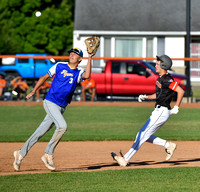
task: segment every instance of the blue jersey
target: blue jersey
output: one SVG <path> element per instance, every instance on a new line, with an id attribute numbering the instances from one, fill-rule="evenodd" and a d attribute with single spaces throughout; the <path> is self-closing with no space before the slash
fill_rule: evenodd
<path id="1" fill-rule="evenodd" d="M 52 76 L 55 75 L 51 86 L 45 98 L 45 99 L 50 101 L 60 106 L 64 107 L 68 105 L 71 102 L 73 94 L 76 88 L 77 84 L 81 81 L 82 81 L 82 75 L 84 71 L 83 69 L 79 67 L 75 69 L 71 69 L 68 64 L 67 62 L 59 62 L 49 69 L 48 73 L 50 77 L 54 77 Z"/>

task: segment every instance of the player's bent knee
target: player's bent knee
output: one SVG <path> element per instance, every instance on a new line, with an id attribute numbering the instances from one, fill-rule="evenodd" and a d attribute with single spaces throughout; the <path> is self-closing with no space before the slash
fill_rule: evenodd
<path id="1" fill-rule="evenodd" d="M 67 124 L 62 124 L 64 125 L 60 125 L 59 130 L 58 128 L 59 132 L 62 132 L 64 134 L 67 130 Z"/>

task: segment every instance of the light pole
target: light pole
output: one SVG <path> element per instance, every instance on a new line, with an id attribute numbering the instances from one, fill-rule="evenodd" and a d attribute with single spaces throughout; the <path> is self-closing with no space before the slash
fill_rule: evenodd
<path id="1" fill-rule="evenodd" d="M 191 57 L 190 56 L 190 39 L 191 23 L 191 0 L 186 0 L 186 51 L 185 53 L 187 58 Z M 187 103 L 189 100 L 190 95 L 191 97 L 191 90 L 190 73 L 190 61 L 185 61 L 185 72 L 187 80 L 186 83 L 186 89 Z"/>

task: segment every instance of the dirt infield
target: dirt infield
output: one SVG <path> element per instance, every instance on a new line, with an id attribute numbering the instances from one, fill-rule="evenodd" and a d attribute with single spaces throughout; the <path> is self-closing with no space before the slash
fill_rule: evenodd
<path id="1" fill-rule="evenodd" d="M 132 141 L 105 141 L 97 142 L 90 141 L 86 142 L 60 142 L 56 149 L 54 162 L 55 162 L 57 172 L 86 171 L 93 171 L 125 169 L 148 168 L 171 167 L 181 167 L 186 166 L 190 167 L 195 166 L 200 166 L 200 141 L 175 141 L 178 145 L 177 149 L 170 162 L 166 162 L 164 161 L 166 154 L 163 147 L 145 143 L 130 161 L 130 166 L 125 167 L 119 167 L 116 162 L 112 159 L 110 154 L 112 151 L 117 152 L 121 150 L 125 153 L 130 148 L 133 143 Z M 20 174 L 39 173 L 46 173 L 50 172 L 44 165 L 40 158 L 43 154 L 47 144 L 48 143 L 38 142 L 30 151 L 23 162 L 21 167 L 21 171 L 19 172 L 14 171 L 13 166 L 13 151 L 20 149 L 23 145 L 23 143 L 0 143 L 0 175 Z M 71 106 L 124 106 L 133 107 L 138 106 L 153 107 L 155 102 L 145 102 L 141 103 L 135 102 L 72 102 Z M 42 105 L 42 103 L 30 102 L 0 102 L 0 105 Z M 192 108 L 200 108 L 200 103 L 182 103 L 181 107 Z"/>
<path id="2" fill-rule="evenodd" d="M 106 102 L 79 102 L 73 101 L 69 106 L 69 107 L 72 106 L 116 106 L 133 107 L 154 107 L 155 103 L 156 102 L 141 102 L 143 103 L 135 102 L 119 102 L 115 101 L 111 102 L 104 101 Z M 14 106 L 19 105 L 42 105 L 42 102 L 24 101 L 16 102 L 18 101 L 0 101 L 0 106 L 11 105 L 11 106 L 14 105 Z M 190 108 L 200 108 L 200 103 L 183 103 L 182 102 L 181 107 Z M 172 106 L 175 104 L 173 103 L 170 105 Z"/>
<path id="3" fill-rule="evenodd" d="M 171 160 L 167 162 L 164 161 L 166 154 L 163 147 L 145 143 L 130 161 L 130 166 L 124 167 L 119 167 L 115 161 L 114 162 L 110 154 L 112 151 L 119 152 L 120 148 L 123 152 L 127 152 L 127 151 L 131 146 L 133 142 L 129 141 L 109 141 L 95 142 L 60 142 L 55 152 L 55 157 L 54 161 L 56 166 L 56 172 L 87 171 L 116 170 L 123 169 L 153 168 L 168 167 L 185 167 L 200 166 L 200 142 L 196 141 L 177 141 L 178 146 Z M 41 173 L 46 173 L 50 172 L 44 165 L 40 158 L 43 154 L 47 143 L 43 143 L 39 142 L 32 148 L 26 157 L 21 166 L 21 171 L 19 172 L 14 171 L 13 166 L 13 151 L 21 148 L 24 143 L 0 143 L 0 175 L 20 174 Z"/>

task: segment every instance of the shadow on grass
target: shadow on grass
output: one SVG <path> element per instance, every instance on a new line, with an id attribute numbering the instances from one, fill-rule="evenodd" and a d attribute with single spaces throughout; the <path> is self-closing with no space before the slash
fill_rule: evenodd
<path id="1" fill-rule="evenodd" d="M 36 172 L 49 172 L 74 172 L 91 171 L 100 170 L 104 168 L 108 168 L 105 170 L 109 170 L 109 168 L 118 167 L 119 167 L 118 163 L 116 162 L 112 163 L 102 163 L 90 165 L 85 165 L 79 166 L 72 168 L 63 167 L 58 169 L 54 171 L 51 171 L 44 167 L 40 169 L 29 169 L 18 171 L 13 172 L 16 174 L 28 173 L 31 172 L 31 173 Z M 161 165 L 160 168 L 163 165 L 169 165 L 169 167 L 173 166 L 186 165 L 190 166 L 189 162 L 190 163 L 195 162 L 200 162 L 200 158 L 196 158 L 194 159 L 185 159 L 173 161 L 159 161 L 161 162 L 149 161 L 131 162 L 127 165 L 127 167 L 134 168 L 139 168 L 140 166 L 144 166 L 141 168 L 147 168 L 153 165 Z M 10 172 L 9 170 L 8 172 Z"/>
<path id="2" fill-rule="evenodd" d="M 146 166 L 147 169 L 149 167 L 147 166 L 157 165 L 161 165 L 168 164 L 172 166 L 180 165 L 184 165 L 190 162 L 200 162 L 200 158 L 195 158 L 197 159 L 189 159 L 174 161 L 164 161 L 160 162 L 148 161 L 135 162 L 131 162 L 126 166 L 129 167 L 133 167 Z M 54 172 L 66 172 L 83 171 L 92 171 L 99 170 L 103 168 L 119 167 L 120 166 L 116 163 L 107 164 L 103 163 L 99 163 L 101 164 L 88 165 L 84 165 L 79 167 L 71 168 L 60 168 L 59 170 L 51 171 Z"/>
<path id="3" fill-rule="evenodd" d="M 200 158 L 195 158 L 197 159 L 183 160 L 173 161 L 169 161 L 157 162 L 153 164 L 168 164 L 179 165 L 186 164 L 190 162 L 195 162 L 200 161 Z"/>
<path id="4" fill-rule="evenodd" d="M 162 165 L 167 164 L 176 166 L 177 165 L 184 165 L 190 162 L 197 162 L 199 161 L 200 163 L 200 158 L 195 158 L 197 159 L 190 159 L 174 161 L 166 161 L 158 162 L 150 161 L 134 162 L 130 162 L 128 165 L 128 167 L 133 166 L 137 167 L 142 166 L 147 166 L 147 169 L 149 165 Z M 113 164 L 101 164 L 89 166 L 81 167 L 84 169 L 91 170 L 95 170 L 108 167 L 120 166 L 116 163 L 111 163 Z"/>

